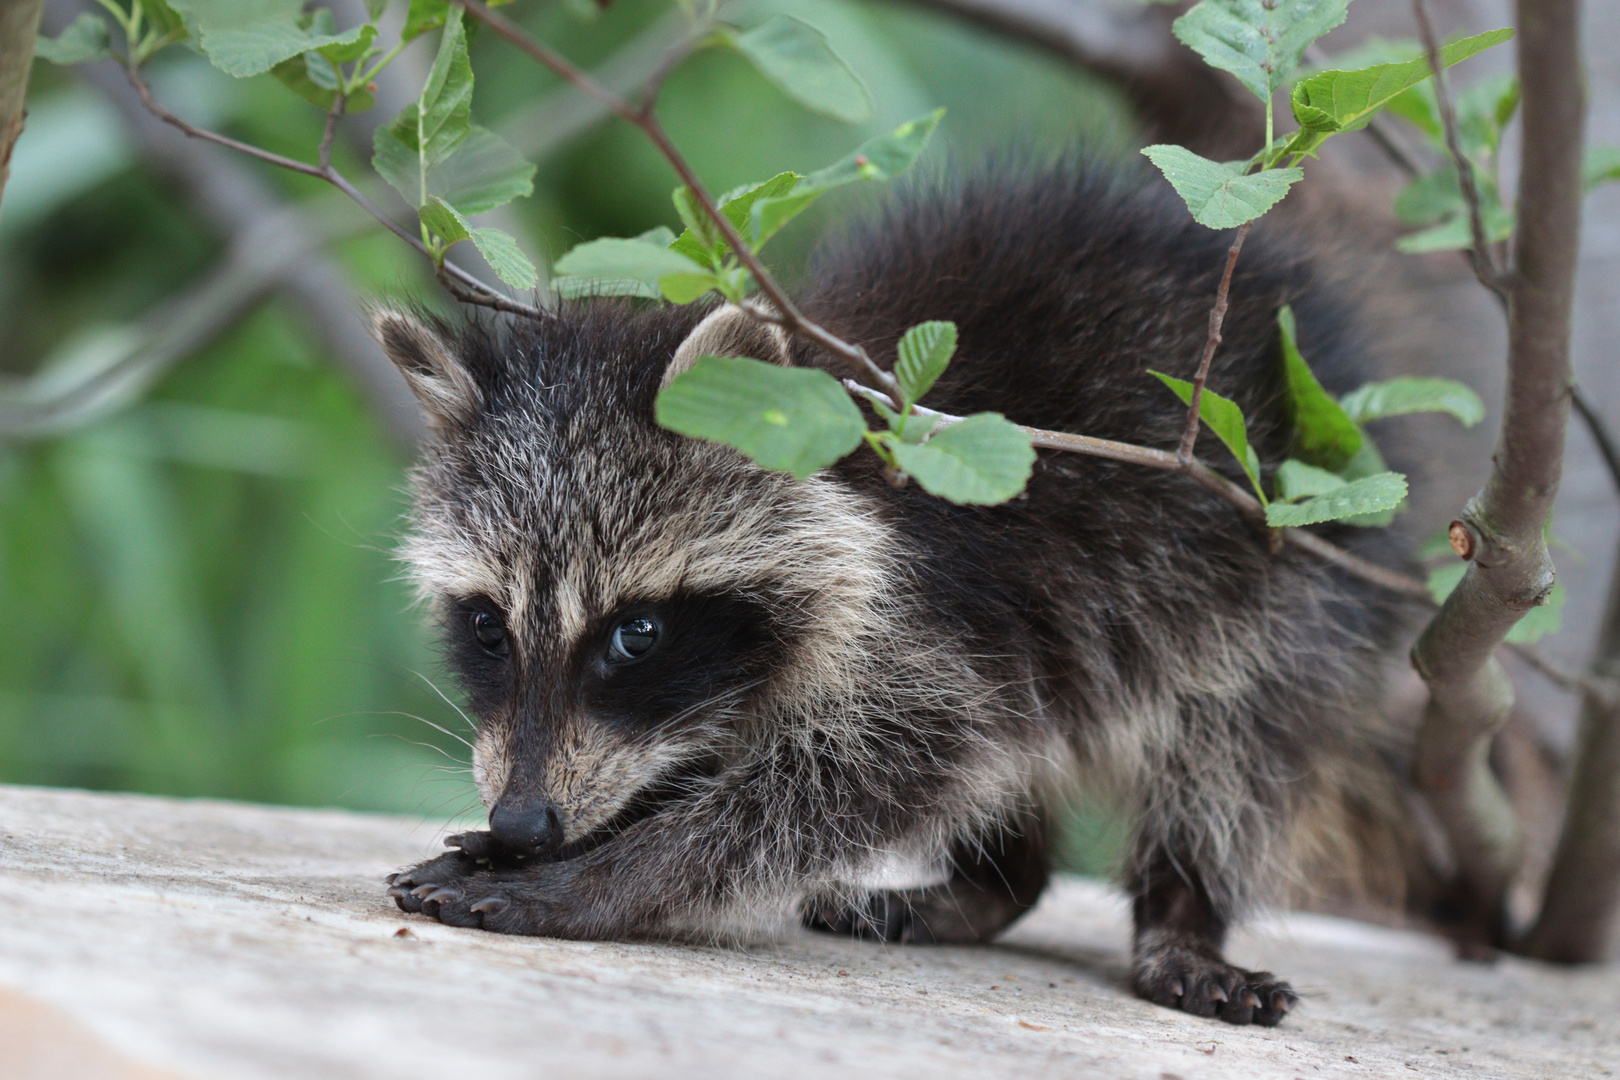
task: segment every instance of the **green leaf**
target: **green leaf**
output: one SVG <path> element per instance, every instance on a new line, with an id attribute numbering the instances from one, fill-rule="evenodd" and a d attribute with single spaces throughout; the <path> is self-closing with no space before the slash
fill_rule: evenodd
<path id="1" fill-rule="evenodd" d="M 236 78 L 263 73 L 289 57 L 324 47 L 354 45 L 365 35 L 370 24 L 361 24 L 341 33 L 314 33 L 303 16 L 304 0 L 171 0 L 171 5 L 195 31 L 199 45 L 215 66 Z"/>
<path id="2" fill-rule="evenodd" d="M 188 34 L 184 19 L 167 0 L 136 0 L 137 5 L 141 11 L 149 27 L 161 36 L 183 39 Z"/>
<path id="3" fill-rule="evenodd" d="M 372 46 L 377 33 L 377 28 L 369 23 L 360 25 L 360 34 L 355 40 L 319 46 L 315 51 L 333 63 L 344 63 L 360 59 L 368 55 L 373 51 Z M 328 9 L 320 9 L 325 14 Z"/>
<path id="4" fill-rule="evenodd" d="M 1197 222 L 1213 229 L 1233 228 L 1259 217 L 1284 197 L 1292 184 L 1303 178 L 1303 171 L 1297 168 L 1273 169 L 1245 176 L 1246 163 L 1216 163 L 1177 145 L 1155 144 L 1140 151 L 1159 168 L 1185 202 Z"/>
<path id="5" fill-rule="evenodd" d="M 1465 211 L 1466 205 L 1459 186 L 1458 175 L 1454 166 L 1446 165 L 1412 180 L 1397 197 L 1394 204 L 1395 215 L 1402 224 L 1413 226 L 1429 225 Z"/>
<path id="6" fill-rule="evenodd" d="M 407 42 L 427 31 L 444 25 L 452 7 L 457 7 L 446 0 L 411 0 L 401 37 L 402 41 Z M 487 6 L 494 7 L 511 2 L 511 0 L 486 0 Z"/>
<path id="7" fill-rule="evenodd" d="M 431 197 L 419 210 L 419 217 L 423 225 L 449 245 L 470 238 L 470 230 L 464 218 L 453 207 L 436 197 Z"/>
<path id="8" fill-rule="evenodd" d="M 1297 527 L 1396 509 L 1408 495 L 1406 478 L 1399 473 L 1385 472 L 1341 485 L 1316 496 L 1295 503 L 1273 502 L 1266 508 L 1267 524 L 1273 527 Z"/>
<path id="9" fill-rule="evenodd" d="M 1229 72 L 1264 102 L 1297 68 L 1303 51 L 1310 43 L 1344 21 L 1349 0 L 1203 0 L 1173 23 L 1172 30 L 1178 39 L 1199 53 L 1209 65 Z"/>
<path id="10" fill-rule="evenodd" d="M 730 249 L 718 229 L 709 221 L 689 189 L 683 186 L 674 193 L 675 207 L 688 227 L 671 245 L 675 250 L 697 261 L 713 264 Z M 741 234 L 745 233 L 745 226 L 753 206 L 762 199 L 774 198 L 788 193 L 801 178 L 797 173 L 783 172 L 758 185 L 746 185 L 725 193 L 718 202 L 719 209 Z"/>
<path id="11" fill-rule="evenodd" d="M 561 276 L 555 284 L 562 295 L 575 296 L 590 294 L 613 295 L 635 295 L 656 298 L 662 295 L 659 286 L 661 280 L 672 275 L 705 273 L 704 268 L 685 256 L 661 244 L 641 239 L 604 238 L 578 245 L 556 262 L 554 271 Z"/>
<path id="12" fill-rule="evenodd" d="M 35 40 L 34 55 L 57 65 L 71 65 L 110 57 L 110 27 L 100 15 L 86 12 L 81 14 L 54 39 L 40 35 Z"/>
<path id="13" fill-rule="evenodd" d="M 866 429 L 860 412 L 836 378 L 818 369 L 779 366 L 748 358 L 702 356 L 658 395 L 654 406 L 657 423 L 677 433 L 731 446 L 767 469 L 788 472 L 801 479 L 837 461 L 858 446 Z"/>
<path id="14" fill-rule="evenodd" d="M 1268 501 L 1260 482 L 1260 463 L 1257 455 L 1248 442 L 1245 421 L 1241 410 L 1235 403 L 1210 389 L 1206 384 L 1200 398 L 1200 420 L 1216 434 L 1241 465 L 1263 506 Z M 1193 387 L 1192 383 L 1149 369 L 1149 374 L 1159 379 L 1179 397 L 1184 405 L 1190 406 Z"/>
<path id="15" fill-rule="evenodd" d="M 777 15 L 755 28 L 739 33 L 724 27 L 713 40 L 736 50 L 748 59 L 760 73 L 791 98 L 812 111 L 848 122 L 859 123 L 871 118 L 872 103 L 864 85 L 830 47 L 823 33 L 791 16 Z"/>
<path id="16" fill-rule="evenodd" d="M 657 286 L 662 296 L 674 303 L 684 305 L 695 301 L 712 289 L 720 288 L 720 280 L 716 275 L 709 273 L 678 272 L 673 274 L 668 274 L 658 279 Z"/>
<path id="17" fill-rule="evenodd" d="M 427 194 L 439 196 L 467 215 L 483 213 L 533 193 L 532 178 L 537 168 L 500 136 L 478 125 L 471 125 L 465 138 L 449 157 L 428 170 L 426 181 Z"/>
<path id="18" fill-rule="evenodd" d="M 1314 154 L 1321 143 L 1333 134 L 1360 129 L 1397 96 L 1433 75 L 1426 56 L 1404 62 L 1383 64 L 1354 71 L 1329 70 L 1298 81 L 1289 95 L 1300 130 L 1285 150 L 1290 154 Z M 1441 66 L 1447 67 L 1514 37 L 1513 29 L 1501 29 L 1473 36 L 1444 46 L 1440 51 Z"/>
<path id="19" fill-rule="evenodd" d="M 481 227 L 469 230 L 469 237 L 500 280 L 515 288 L 522 290 L 533 290 L 538 284 L 538 272 L 535 266 L 520 249 L 515 238 L 502 230 L 490 227 Z"/>
<path id="20" fill-rule="evenodd" d="M 1297 347 L 1295 320 L 1291 307 L 1286 305 L 1279 310 L 1278 316 L 1294 429 L 1294 450 L 1305 462 L 1335 472 L 1343 469 L 1360 449 L 1363 438 L 1362 432 L 1352 418 L 1321 386 Z"/>
<path id="21" fill-rule="evenodd" d="M 898 357 L 894 373 L 904 399 L 903 404 L 909 406 L 921 398 L 945 370 L 957 347 L 957 329 L 954 323 L 946 321 L 929 321 L 909 328 L 898 342 Z"/>
<path id="22" fill-rule="evenodd" d="M 779 230 L 827 191 L 859 180 L 889 180 L 914 166 L 946 110 L 938 109 L 902 124 L 890 133 L 866 141 L 839 161 L 799 179 L 789 192 L 779 197 L 762 197 L 751 206 L 749 238 L 757 249 Z"/>
<path id="23" fill-rule="evenodd" d="M 1390 380 L 1365 384 L 1344 397 L 1341 403 L 1346 413 L 1357 423 L 1413 413 L 1441 412 L 1450 414 L 1468 428 L 1484 419 L 1485 411 L 1483 403 L 1477 394 L 1464 384 L 1449 379 L 1426 377 L 1398 377 Z"/>
<path id="24" fill-rule="evenodd" d="M 432 232 L 445 240 L 447 246 L 470 239 L 501 280 L 517 289 L 532 290 L 538 285 L 538 271 L 532 262 L 525 256 L 512 236 L 496 228 L 471 228 L 458 210 L 438 197 L 431 197 L 419 212 L 422 223 Z"/>
<path id="25" fill-rule="evenodd" d="M 1293 502 L 1321 495 L 1344 486 L 1348 481 L 1336 474 L 1292 458 L 1285 461 L 1278 469 L 1274 477 L 1275 499 L 1285 502 Z"/>
<path id="26" fill-rule="evenodd" d="M 1442 223 L 1427 229 L 1401 237 L 1396 243 L 1396 249 L 1405 254 L 1426 254 L 1445 251 L 1463 250 L 1472 246 L 1472 227 L 1467 214 L 1459 202 L 1458 212 Z M 1482 214 L 1487 240 L 1493 244 L 1512 237 L 1514 226 L 1513 214 L 1482 190 Z"/>
<path id="27" fill-rule="evenodd" d="M 1006 501 L 1023 490 L 1030 476 L 1036 455 L 1027 433 L 997 413 L 978 413 L 937 431 L 926 443 L 914 444 L 897 439 L 888 445 L 901 469 L 917 480 L 926 491 L 955 503 L 991 505 Z"/>
<path id="28" fill-rule="evenodd" d="M 309 52 L 292 57 L 277 64 L 271 70 L 271 74 L 301 97 L 324 110 L 329 110 L 336 100 L 338 85 L 331 63 L 319 52 Z M 363 112 L 375 104 L 373 96 L 362 88 L 350 94 L 344 110 L 351 113 Z"/>
<path id="29" fill-rule="evenodd" d="M 466 215 L 479 214 L 531 193 L 535 168 L 501 137 L 470 122 L 473 82 L 460 7 L 447 20 L 435 61 L 420 97 L 374 135 L 373 166 L 412 206 L 421 206 L 434 194 Z"/>
<path id="30" fill-rule="evenodd" d="M 1587 147 L 1583 164 L 1583 181 L 1588 192 L 1603 183 L 1620 181 L 1620 146 L 1606 145 L 1591 145 Z"/>

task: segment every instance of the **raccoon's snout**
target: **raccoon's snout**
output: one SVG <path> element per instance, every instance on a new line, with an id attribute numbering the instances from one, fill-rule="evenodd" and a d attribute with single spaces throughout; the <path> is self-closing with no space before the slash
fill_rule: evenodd
<path id="1" fill-rule="evenodd" d="M 505 848 L 514 853 L 535 856 L 548 856 L 556 854 L 563 844 L 564 830 L 559 812 L 556 806 L 547 801 L 511 800 L 503 798 L 490 815 L 490 830 L 495 839 Z"/>

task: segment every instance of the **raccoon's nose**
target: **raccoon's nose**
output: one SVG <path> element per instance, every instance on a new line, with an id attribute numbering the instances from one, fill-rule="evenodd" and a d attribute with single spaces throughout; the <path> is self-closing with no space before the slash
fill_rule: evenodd
<path id="1" fill-rule="evenodd" d="M 557 808 L 548 802 L 527 800 L 519 801 L 502 798 L 490 816 L 490 830 L 496 840 L 504 847 L 516 853 L 534 855 L 552 855 L 562 846 L 564 831 Z"/>

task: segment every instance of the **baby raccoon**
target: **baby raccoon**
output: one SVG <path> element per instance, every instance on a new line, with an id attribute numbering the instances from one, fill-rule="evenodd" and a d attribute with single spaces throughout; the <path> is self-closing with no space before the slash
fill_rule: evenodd
<path id="1" fill-rule="evenodd" d="M 1220 952 L 1227 927 L 1278 883 L 1288 853 L 1380 816 L 1395 800 L 1380 759 L 1393 751 L 1377 710 L 1384 664 L 1402 628 L 1391 599 L 1292 546 L 1276 550 L 1227 503 L 1184 477 L 1103 459 L 1042 451 L 1025 495 L 999 507 L 963 507 L 887 481 L 875 456 L 860 452 L 803 481 L 761 469 L 730 448 L 673 435 L 653 422 L 658 390 L 701 354 L 739 355 L 842 372 L 829 357 L 732 307 L 669 307 L 597 299 L 538 321 L 380 313 L 375 330 L 417 394 L 437 437 L 419 470 L 405 560 L 440 614 L 448 656 L 479 721 L 473 766 L 491 828 L 450 839 L 456 850 L 389 879 L 398 906 L 454 925 L 571 938 L 708 937 L 793 916 L 834 931 L 898 942 L 985 942 L 1033 906 L 1047 883 L 1053 824 L 1077 791 L 1110 793 L 1135 815 L 1125 880 L 1134 900 L 1134 990 L 1154 1002 L 1235 1023 L 1277 1024 L 1297 998 L 1283 980 L 1229 964 Z M 956 414 L 993 410 L 1028 425 L 1174 449 L 1186 411 L 1148 369 L 1192 377 L 1230 237 L 1194 224 L 1170 190 L 1137 174 L 1070 165 L 981 178 L 912 194 L 821 252 L 797 298 L 807 316 L 889 365 L 904 329 L 933 318 L 958 324 L 960 351 L 925 403 Z M 1291 302 L 1304 349 L 1330 390 L 1345 391 L 1365 366 L 1354 312 L 1288 238 L 1260 226 L 1244 248 L 1210 385 L 1241 404 L 1267 473 L 1285 458 L 1291 436 L 1275 313 Z M 1380 529 L 1336 537 L 1390 564 Z M 1241 480 L 1230 455 L 1206 433 L 1199 454 Z"/>

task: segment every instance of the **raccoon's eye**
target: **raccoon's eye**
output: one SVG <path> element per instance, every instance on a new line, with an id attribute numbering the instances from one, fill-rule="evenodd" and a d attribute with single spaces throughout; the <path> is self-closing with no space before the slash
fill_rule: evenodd
<path id="1" fill-rule="evenodd" d="M 509 650 L 508 635 L 507 629 L 498 616 L 481 611 L 473 614 L 471 621 L 472 631 L 479 645 L 488 653 L 495 656 L 506 656 Z"/>
<path id="2" fill-rule="evenodd" d="M 609 660 L 623 662 L 640 659 L 654 647 L 660 634 L 660 625 L 649 617 L 636 617 L 624 621 L 613 631 L 609 646 Z"/>

